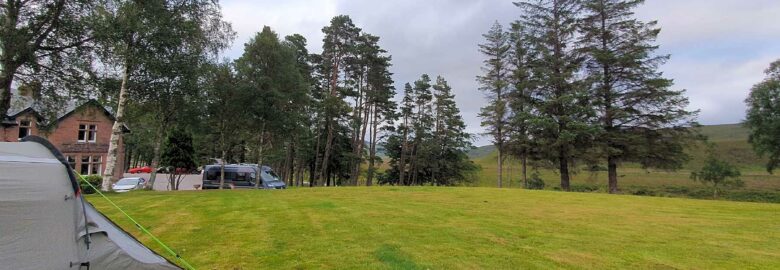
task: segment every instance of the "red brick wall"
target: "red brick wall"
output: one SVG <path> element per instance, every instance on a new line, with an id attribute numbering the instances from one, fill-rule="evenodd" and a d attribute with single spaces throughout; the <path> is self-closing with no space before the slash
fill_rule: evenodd
<path id="1" fill-rule="evenodd" d="M 10 126 L 12 127 L 5 128 L 1 131 L 0 135 L 1 141 L 10 142 L 14 142 L 18 141 L 19 126 Z M 14 120 L 18 123 L 23 120 L 27 120 L 30 121 L 31 125 L 30 135 L 39 135 L 37 125 L 37 120 L 35 116 L 32 112 L 27 112 L 16 116 L 18 117 Z"/>
<path id="2" fill-rule="evenodd" d="M 51 143 L 61 151 L 64 156 L 75 158 L 75 168 L 79 173 L 82 163 L 82 156 L 100 156 L 101 161 L 100 174 L 106 168 L 107 154 L 113 122 L 104 112 L 102 109 L 92 105 L 88 105 L 80 108 L 66 117 L 60 120 L 51 131 L 39 131 L 35 123 L 31 133 L 33 135 L 38 135 L 48 139 Z M 80 124 L 95 125 L 97 129 L 95 142 L 78 142 L 78 133 Z M 126 168 L 124 167 L 125 159 L 125 154 L 124 143 L 120 139 L 117 160 L 117 167 L 114 174 L 115 179 L 121 178 Z M 4 141 L 18 141 L 18 126 L 3 129 L 3 137 Z M 31 113 L 30 115 L 21 115 L 16 119 L 34 119 Z"/>

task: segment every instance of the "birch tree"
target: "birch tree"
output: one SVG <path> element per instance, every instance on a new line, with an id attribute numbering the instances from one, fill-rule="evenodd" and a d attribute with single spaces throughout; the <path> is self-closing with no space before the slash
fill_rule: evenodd
<path id="1" fill-rule="evenodd" d="M 195 54 L 205 58 L 214 55 L 227 46 L 234 35 L 229 24 L 222 20 L 219 4 L 215 1 L 204 0 L 190 1 L 160 1 L 116 1 L 100 10 L 102 25 L 97 34 L 102 50 L 103 61 L 120 67 L 121 84 L 117 102 L 116 119 L 112 128 L 102 186 L 102 190 L 109 190 L 113 181 L 119 145 L 122 135 L 122 129 L 125 124 L 125 111 L 130 91 L 143 91 L 146 86 L 140 83 L 137 79 L 147 75 L 148 71 L 170 64 L 169 58 L 162 57 L 172 53 Z"/>

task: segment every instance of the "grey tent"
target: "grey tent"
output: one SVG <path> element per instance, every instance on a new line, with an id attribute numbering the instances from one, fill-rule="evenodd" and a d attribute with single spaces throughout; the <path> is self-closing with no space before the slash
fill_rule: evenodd
<path id="1" fill-rule="evenodd" d="M 147 248 L 100 213 L 82 197 L 77 180 L 60 153 L 46 140 L 31 136 L 20 142 L 0 142 L 0 269 L 181 269 Z"/>

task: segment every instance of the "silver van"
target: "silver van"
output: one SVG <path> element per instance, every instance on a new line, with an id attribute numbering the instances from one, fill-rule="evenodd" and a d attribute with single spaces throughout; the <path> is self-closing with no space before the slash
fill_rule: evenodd
<path id="1" fill-rule="evenodd" d="M 284 181 L 267 166 L 260 166 L 256 164 L 232 164 L 223 166 L 225 169 L 224 188 L 254 188 L 259 181 L 258 187 L 264 189 L 286 189 L 286 185 Z M 218 189 L 220 180 L 221 170 L 221 165 L 208 165 L 204 167 L 202 174 L 203 176 L 202 189 Z"/>

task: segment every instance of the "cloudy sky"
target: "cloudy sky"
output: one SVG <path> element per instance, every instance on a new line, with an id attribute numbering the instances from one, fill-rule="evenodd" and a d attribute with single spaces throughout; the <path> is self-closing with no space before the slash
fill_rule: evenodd
<path id="1" fill-rule="evenodd" d="M 482 40 L 482 36 L 496 20 L 505 25 L 519 17 L 519 11 L 509 0 L 403 0 L 381 1 L 345 0 L 222 0 L 224 18 L 232 24 L 238 35 L 226 57 L 235 58 L 241 55 L 245 43 L 266 24 L 283 36 L 299 32 L 308 39 L 310 52 L 321 52 L 322 36 L 321 30 L 334 15 L 348 14 L 358 27 L 381 38 L 380 45 L 392 54 L 394 79 L 399 90 L 405 82 L 415 81 L 422 73 L 445 76 L 455 91 L 456 99 L 471 133 L 482 133 L 477 114 L 485 102 L 483 94 L 477 90 L 475 78 L 480 72 L 482 58 L 476 47 Z M 751 86 L 763 78 L 763 70 L 774 60 L 780 58 L 780 0 L 648 0 L 646 4 L 637 10 L 637 16 L 643 20 L 657 20 L 662 29 L 659 39 L 660 53 L 671 54 L 671 59 L 662 69 L 668 77 L 675 80 L 677 89 L 685 89 L 691 102 L 690 109 L 700 111 L 699 121 L 704 124 L 737 123 L 744 118 L 745 106 L 743 102 Z M 490 144 L 488 139 L 481 138 L 474 145 Z"/>

